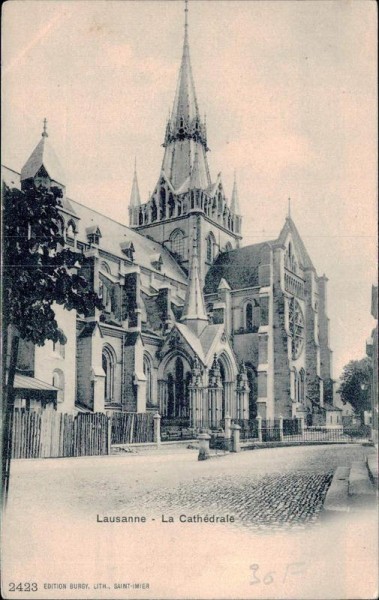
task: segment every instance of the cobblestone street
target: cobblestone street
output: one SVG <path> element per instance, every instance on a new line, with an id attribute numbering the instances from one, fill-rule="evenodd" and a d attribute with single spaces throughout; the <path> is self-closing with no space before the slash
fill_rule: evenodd
<path id="1" fill-rule="evenodd" d="M 331 445 L 327 446 L 306 446 L 302 448 L 277 448 L 257 450 L 217 457 L 203 463 L 197 462 L 197 450 L 188 450 L 184 447 L 171 452 L 146 455 L 134 454 L 111 458 L 106 457 L 77 459 L 65 459 L 61 461 L 20 461 L 14 463 L 14 475 L 22 470 L 22 476 L 15 483 L 16 502 L 27 494 L 35 496 L 33 500 L 39 506 L 43 506 L 47 498 L 64 512 L 69 506 L 75 514 L 86 512 L 93 507 L 104 514 L 137 514 L 143 512 L 153 517 L 168 513 L 176 517 L 182 514 L 233 514 L 236 519 L 236 524 L 256 529 L 287 527 L 303 527 L 308 523 L 315 523 L 320 512 L 335 469 L 340 465 L 344 465 L 363 458 L 372 449 L 358 445 L 342 446 Z M 71 485 L 75 468 L 75 488 Z M 60 468 L 51 469 L 53 464 Z M 41 485 L 35 485 L 39 478 Z"/>
<path id="2" fill-rule="evenodd" d="M 80 581 L 92 583 L 102 581 L 110 585 L 100 594 L 82 593 L 81 598 L 134 598 L 132 591 L 114 591 L 112 582 L 149 581 L 149 590 L 138 592 L 138 598 L 217 598 L 226 597 L 257 598 L 331 598 L 370 597 L 375 567 L 369 562 L 375 561 L 377 540 L 375 516 L 361 522 L 359 515 L 331 523 L 319 518 L 326 493 L 335 468 L 362 459 L 374 449 L 356 444 L 295 447 L 262 449 L 215 457 L 198 463 L 196 450 L 183 447 L 145 453 L 106 457 L 14 461 L 9 508 L 5 525 L 7 544 L 3 552 L 5 580 L 15 578 L 14 565 L 22 565 L 22 576 L 36 578 L 41 582 Z M 180 522 L 179 516 L 234 515 L 235 523 Z M 146 524 L 97 522 L 97 516 L 146 516 Z M 259 586 L 251 587 L 252 567 L 259 569 Z M 263 579 L 265 572 L 276 573 L 270 580 L 270 595 Z M 350 590 L 358 587 L 367 595 L 353 596 Z M 39 597 L 57 598 L 61 597 L 44 591 Z"/>

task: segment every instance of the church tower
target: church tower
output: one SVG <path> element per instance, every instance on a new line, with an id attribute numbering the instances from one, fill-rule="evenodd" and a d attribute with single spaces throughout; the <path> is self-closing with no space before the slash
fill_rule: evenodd
<path id="1" fill-rule="evenodd" d="M 164 152 L 161 171 L 153 193 L 145 204 L 137 203 L 133 192 L 129 208 L 130 218 L 130 226 L 165 246 L 173 255 L 185 271 L 189 271 L 194 250 L 193 235 L 197 241 L 196 246 L 200 283 L 204 282 L 206 272 L 220 253 L 239 247 L 241 236 L 241 217 L 238 212 L 238 204 L 234 201 L 231 206 L 226 197 L 220 175 L 212 182 L 207 158 L 208 146 L 205 120 L 200 117 L 190 58 L 188 26 L 188 0 L 185 0 L 184 40 L 181 63 L 172 112 L 167 122 L 163 146 Z M 236 194 L 236 185 L 232 196 Z"/>

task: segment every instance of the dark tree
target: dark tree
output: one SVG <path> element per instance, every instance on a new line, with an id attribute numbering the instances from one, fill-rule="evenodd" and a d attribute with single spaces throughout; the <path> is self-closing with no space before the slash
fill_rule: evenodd
<path id="1" fill-rule="evenodd" d="M 340 392 L 341 398 L 344 403 L 350 403 L 353 408 L 355 413 L 362 416 L 364 410 L 370 409 L 370 385 L 372 374 L 372 364 L 370 358 L 366 357 L 361 360 L 355 360 L 351 361 L 344 367 L 341 379 L 341 384 L 338 391 Z"/>
<path id="2" fill-rule="evenodd" d="M 57 188 L 48 189 L 31 185 L 24 191 L 3 187 L 3 327 L 3 383 L 3 489 L 6 495 L 8 489 L 14 402 L 14 379 L 17 362 L 18 343 L 20 338 L 41 346 L 48 340 L 66 342 L 64 334 L 58 327 L 53 307 L 54 302 L 69 310 L 76 309 L 81 315 L 87 315 L 96 307 L 101 308 L 101 300 L 89 287 L 85 278 L 78 272 L 82 263 L 82 255 L 73 251 L 65 246 L 59 209 L 62 204 L 62 191 Z M 7 366 L 7 356 L 9 345 L 11 349 Z"/>

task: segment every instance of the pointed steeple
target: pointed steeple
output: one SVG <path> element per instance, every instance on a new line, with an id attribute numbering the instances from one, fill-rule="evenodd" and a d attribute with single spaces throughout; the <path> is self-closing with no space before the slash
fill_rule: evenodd
<path id="1" fill-rule="evenodd" d="M 238 193 L 237 185 L 236 172 L 234 172 L 234 181 L 232 194 L 231 205 L 231 212 L 236 215 L 240 215 L 240 211 Z"/>
<path id="2" fill-rule="evenodd" d="M 136 159 L 135 159 L 133 180 L 131 193 L 129 205 L 130 208 L 135 208 L 141 205 L 140 195 L 138 183 L 137 172 L 136 163 Z"/>
<path id="3" fill-rule="evenodd" d="M 24 165 L 21 170 L 20 180 L 22 182 L 28 179 L 33 179 L 40 171 L 42 167 L 52 181 L 64 187 L 65 186 L 66 178 L 60 163 L 53 149 L 47 139 L 48 138 L 46 117 L 43 122 L 43 130 L 41 135 L 41 139 Z"/>
<path id="4" fill-rule="evenodd" d="M 196 224 L 194 228 L 193 251 L 191 265 L 189 275 L 189 281 L 186 293 L 185 303 L 181 320 L 197 333 L 199 335 L 208 322 L 200 279 L 198 258 L 197 251 L 197 242 Z"/>
<path id="5" fill-rule="evenodd" d="M 190 58 L 188 28 L 188 0 L 185 0 L 185 13 L 183 49 L 181 63 L 172 112 L 167 124 L 164 143 L 165 151 L 162 167 L 174 188 L 183 192 L 182 186 L 186 183 L 187 189 L 189 184 L 197 149 L 198 157 L 199 188 L 206 189 L 211 183 L 206 155 L 207 145 L 205 125 L 201 120 L 197 100 Z"/>

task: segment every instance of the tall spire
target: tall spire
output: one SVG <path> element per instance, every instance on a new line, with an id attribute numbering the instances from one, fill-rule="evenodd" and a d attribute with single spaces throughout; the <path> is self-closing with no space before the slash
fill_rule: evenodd
<path id="1" fill-rule="evenodd" d="M 135 158 L 134 169 L 134 173 L 132 187 L 129 206 L 131 207 L 129 208 L 134 208 L 140 206 L 141 203 L 138 183 L 137 172 L 136 164 L 136 160 Z"/>
<path id="2" fill-rule="evenodd" d="M 197 227 L 196 223 L 194 227 L 193 244 L 193 249 L 192 258 L 189 276 L 189 281 L 186 294 L 185 303 L 181 320 L 198 333 L 199 335 L 208 321 L 205 306 L 199 272 L 199 267 L 197 249 L 198 240 L 197 237 Z"/>
<path id="3" fill-rule="evenodd" d="M 291 218 L 291 199 L 289 196 L 288 201 L 288 209 L 287 218 Z"/>
<path id="4" fill-rule="evenodd" d="M 234 181 L 232 194 L 231 205 L 231 212 L 236 215 L 240 215 L 240 211 L 238 194 L 237 181 L 236 176 L 236 172 L 234 172 Z"/>
<path id="5" fill-rule="evenodd" d="M 197 100 L 190 59 L 188 26 L 188 0 L 185 0 L 184 19 L 184 37 L 181 64 L 172 112 L 167 124 L 164 143 L 165 151 L 162 167 L 174 188 L 183 192 L 187 190 L 189 185 L 189 180 L 195 157 L 195 149 L 197 148 L 199 154 L 198 158 L 200 166 L 201 188 L 206 189 L 211 183 L 206 156 L 207 144 L 205 127 L 201 120 Z"/>
<path id="6" fill-rule="evenodd" d="M 43 123 L 43 128 L 42 137 L 48 137 L 47 128 L 47 120 L 45 117 Z"/>

